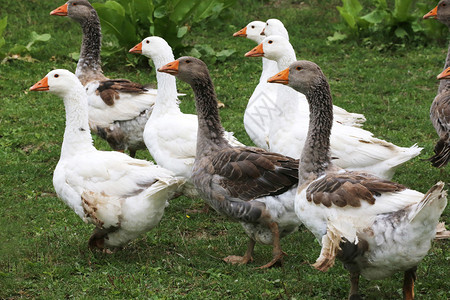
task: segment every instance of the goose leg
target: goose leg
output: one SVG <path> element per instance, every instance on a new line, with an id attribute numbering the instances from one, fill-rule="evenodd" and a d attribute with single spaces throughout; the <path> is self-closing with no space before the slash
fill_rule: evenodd
<path id="1" fill-rule="evenodd" d="M 416 273 L 417 267 L 414 267 L 410 269 L 406 271 L 405 271 L 404 275 L 403 290 L 403 294 L 404 300 L 413 300 L 414 298 L 414 283 L 417 278 Z"/>
<path id="2" fill-rule="evenodd" d="M 253 261 L 253 256 L 252 258 L 254 247 L 256 242 L 254 240 L 250 239 L 248 243 L 248 246 L 245 254 L 243 255 L 245 256 L 239 256 L 231 255 L 223 259 L 225 262 L 233 264 L 246 264 Z"/>
<path id="3" fill-rule="evenodd" d="M 287 255 L 286 253 L 281 250 L 280 242 L 280 238 L 278 224 L 275 222 L 273 222 L 268 225 L 271 230 L 273 238 L 273 248 L 272 252 L 273 258 L 270 262 L 262 266 L 258 267 L 258 269 L 263 269 L 271 267 L 278 263 L 282 265 L 283 259 L 283 257 Z"/>
<path id="4" fill-rule="evenodd" d="M 136 154 L 136 150 L 134 149 L 129 149 L 130 155 L 130 157 L 135 158 Z"/>
<path id="5" fill-rule="evenodd" d="M 351 286 L 349 295 L 348 299 L 351 300 L 358 300 L 362 299 L 358 292 L 359 292 L 359 280 L 360 274 L 357 272 L 350 272 L 350 278 Z"/>

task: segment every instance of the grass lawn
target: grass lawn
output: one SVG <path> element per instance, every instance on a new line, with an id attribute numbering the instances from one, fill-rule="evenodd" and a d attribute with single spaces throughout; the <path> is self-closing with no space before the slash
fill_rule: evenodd
<path id="1" fill-rule="evenodd" d="M 195 213 L 204 206 L 201 200 L 194 201 L 181 197 L 172 201 L 158 227 L 111 255 L 89 251 L 87 242 L 93 227 L 85 224 L 56 196 L 52 183 L 52 173 L 58 161 L 64 128 L 65 116 L 62 99 L 47 93 L 29 93 L 27 89 L 54 68 L 64 68 L 74 71 L 76 63 L 68 54 L 79 51 L 81 32 L 80 26 L 66 18 L 49 16 L 51 10 L 63 4 L 63 1 L 11 1 L 1 6 L 0 18 L 9 15 L 5 38 L 7 50 L 16 44 L 26 45 L 31 31 L 53 35 L 49 42 L 35 45 L 30 55 L 37 61 L 10 60 L 0 67 L 0 299 L 37 298 L 136 298 L 171 299 L 176 298 L 221 299 L 346 299 L 349 287 L 347 271 L 338 262 L 328 273 L 320 273 L 310 266 L 318 256 L 321 247 L 304 227 L 282 240 L 283 250 L 289 254 L 283 267 L 261 271 L 253 268 L 270 261 L 271 247 L 256 245 L 255 263 L 245 266 L 230 266 L 220 260 L 230 254 L 242 255 L 246 248 L 247 238 L 239 224 L 232 223 L 213 212 Z M 337 44 L 326 44 L 326 37 L 334 33 L 333 25 L 340 20 L 335 7 L 340 1 L 249 1 L 240 1 L 219 20 L 194 26 L 188 37 L 190 43 L 210 44 L 215 50 L 236 49 L 236 53 L 226 61 L 209 66 L 219 98 L 227 107 L 220 112 L 225 129 L 234 132 L 240 141 L 250 145 L 242 121 L 247 101 L 258 81 L 261 69 L 260 59 L 244 58 L 244 53 L 256 46 L 251 41 L 231 36 L 250 21 L 278 18 L 284 22 L 290 34 L 298 58 L 311 60 L 319 64 L 329 79 L 335 103 L 347 110 L 366 114 L 365 127 L 379 137 L 401 146 L 410 146 L 416 143 L 424 149 L 421 155 L 399 168 L 393 180 L 423 192 L 439 180 L 450 183 L 449 169 L 437 170 L 421 159 L 431 156 L 437 135 L 429 119 L 429 107 L 436 93 L 438 83 L 435 77 L 441 71 L 447 47 L 433 43 L 426 46 L 406 47 L 396 51 L 380 52 L 349 41 Z M 450 288 L 449 277 L 450 243 L 446 241 L 434 242 L 429 254 L 419 266 L 416 287 L 417 299 L 448 299 Z M 140 82 L 155 82 L 155 72 L 142 57 L 138 67 L 127 66 L 126 57 L 118 57 L 103 67 L 106 76 L 113 78 L 126 78 Z M 400 299 L 403 274 L 380 281 L 361 280 L 360 290 L 366 299 Z M 184 112 L 195 112 L 192 92 L 186 84 L 178 82 L 180 92 L 186 93 L 181 105 Z M 110 150 L 106 143 L 96 138 L 94 143 L 98 149 Z M 450 205 L 441 219 L 450 224 Z M 149 154 L 141 150 L 137 157 L 150 159 Z"/>

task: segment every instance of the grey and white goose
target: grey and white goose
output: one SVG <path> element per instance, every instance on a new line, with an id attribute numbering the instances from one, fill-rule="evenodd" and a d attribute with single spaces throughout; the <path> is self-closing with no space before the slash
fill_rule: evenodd
<path id="1" fill-rule="evenodd" d="M 70 0 L 54 10 L 49 14 L 59 16 L 67 16 L 81 24 L 83 35 L 80 56 L 75 73 L 87 91 L 89 108 L 89 124 L 92 131 L 107 141 L 114 150 L 122 151 L 129 150 L 130 155 L 134 157 L 137 150 L 146 149 L 142 134 L 153 107 L 156 96 L 156 90 L 148 88 L 140 84 L 124 79 L 110 79 L 104 76 L 102 69 L 100 56 L 102 35 L 100 21 L 97 13 L 88 0 Z"/>
<path id="2" fill-rule="evenodd" d="M 259 148 L 247 147 L 232 147 L 223 135 L 224 130 L 221 124 L 216 102 L 216 96 L 214 88 L 207 66 L 201 60 L 191 57 L 182 57 L 158 69 L 158 71 L 170 74 L 191 85 L 195 95 L 198 120 L 198 133 L 196 155 L 191 178 L 200 195 L 218 212 L 235 221 L 240 222 L 250 239 L 247 250 L 244 256 L 228 256 L 224 260 L 228 262 L 244 264 L 253 260 L 252 255 L 255 243 L 271 244 L 273 248 L 273 259 L 260 268 L 266 268 L 282 261 L 285 254 L 281 249 L 280 238 L 297 230 L 300 223 L 294 212 L 294 200 L 298 175 L 298 160 L 275 153 L 271 153 Z"/>
<path id="3" fill-rule="evenodd" d="M 437 95 L 434 99 L 430 108 L 430 118 L 435 129 L 439 136 L 439 140 L 434 147 L 434 155 L 428 159 L 434 167 L 440 168 L 446 166 L 450 160 L 450 74 L 449 70 L 450 64 L 450 44 L 449 46 L 443 72 L 437 76 L 440 81 Z M 432 18 L 436 19 L 450 28 L 450 0 L 441 0 L 436 7 L 423 17 L 425 19 Z"/>
<path id="4" fill-rule="evenodd" d="M 431 246 L 431 241 L 435 238 L 438 220 L 447 203 L 447 196 L 443 182 L 438 182 L 425 194 L 409 189 L 402 185 L 366 173 L 354 171 L 346 171 L 333 165 L 330 153 L 330 137 L 333 118 L 332 99 L 328 82 L 321 70 L 317 65 L 309 61 L 298 61 L 291 64 L 289 68 L 271 77 L 269 82 L 286 84 L 306 96 L 310 107 L 309 127 L 307 140 L 301 154 L 299 170 L 299 185 L 295 201 L 295 211 L 300 220 L 316 237 L 322 246 L 320 255 L 313 267 L 324 272 L 334 265 L 335 257 L 339 258 L 350 273 L 351 285 L 349 299 L 360 299 L 358 285 L 360 274 L 369 279 L 380 279 L 391 275 L 396 272 L 404 271 L 404 282 L 403 287 L 404 299 L 414 299 L 415 270 L 419 262 L 424 258 Z"/>

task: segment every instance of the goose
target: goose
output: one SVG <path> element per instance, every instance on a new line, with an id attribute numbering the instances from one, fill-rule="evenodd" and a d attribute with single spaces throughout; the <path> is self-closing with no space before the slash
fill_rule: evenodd
<path id="1" fill-rule="evenodd" d="M 356 113 L 351 113 L 340 107 L 333 105 L 333 112 L 335 120 L 339 123 L 350 126 L 361 127 L 366 120 L 365 115 Z M 288 32 L 283 23 L 279 20 L 273 18 L 266 21 L 263 31 L 259 34 L 266 37 L 274 35 L 278 35 L 284 38 L 289 41 L 289 36 Z M 303 99 L 299 103 L 301 107 L 300 109 L 304 109 L 304 107 L 308 107 L 308 105 L 305 97 L 299 94 L 300 99 Z M 295 53 L 294 51 L 293 60 L 290 62 L 295 61 Z M 277 72 L 281 71 L 283 69 L 279 69 Z"/>
<path id="2" fill-rule="evenodd" d="M 434 155 L 428 159 L 434 167 L 441 168 L 447 165 L 450 160 L 450 78 L 449 74 L 450 60 L 450 46 L 449 46 L 443 72 L 437 76 L 440 81 L 437 95 L 434 99 L 430 108 L 430 118 L 434 127 L 440 138 L 434 148 Z M 450 28 L 450 1 L 446 0 L 441 0 L 436 7 L 424 16 L 423 19 L 435 18 Z"/>
<path id="3" fill-rule="evenodd" d="M 89 246 L 93 248 L 118 247 L 123 245 L 156 226 L 160 221 L 163 215 L 166 203 L 184 182 L 183 178 L 174 176 L 173 172 L 144 160 L 134 159 L 123 153 L 112 151 L 98 151 L 93 145 L 88 122 L 88 103 L 86 91 L 77 77 L 69 71 L 62 69 L 58 69 L 50 72 L 41 80 L 31 87 L 30 91 L 48 91 L 63 98 L 66 114 L 66 126 L 61 151 L 61 155 L 53 174 L 53 184 L 58 197 L 67 205 L 84 221 L 96 226 L 89 240 Z"/>
<path id="4" fill-rule="evenodd" d="M 266 82 L 269 76 L 279 71 L 276 62 L 262 57 L 262 71 L 259 82 L 249 100 L 244 113 L 244 119 L 243 121 L 246 132 L 255 145 L 266 150 L 270 150 L 269 139 L 269 129 L 273 118 L 280 116 L 281 110 L 277 108 L 276 104 L 277 92 L 277 87 Z M 236 37 L 245 37 L 259 44 L 265 37 L 260 34 L 265 27 L 265 23 L 261 21 L 252 21 L 246 26 L 232 35 Z"/>
<path id="5" fill-rule="evenodd" d="M 192 114 L 185 114 L 180 111 L 179 104 L 177 98 L 176 79 L 172 76 L 165 73 L 157 72 L 158 91 L 154 107 L 151 115 L 145 127 L 143 135 L 145 142 L 150 153 L 158 165 L 170 170 L 179 176 L 189 179 L 196 154 L 196 150 L 198 123 L 197 116 Z M 129 51 L 132 53 L 140 53 L 153 60 L 154 65 L 157 69 L 174 60 L 172 49 L 169 45 L 162 37 L 152 36 L 144 39 Z M 224 132 L 224 136 L 231 145 L 236 146 L 244 146 L 235 138 L 231 132 Z M 194 187 L 187 182 L 184 194 L 192 198 L 198 196 Z"/>
<path id="6" fill-rule="evenodd" d="M 437 76 L 438 79 L 447 81 L 446 84 L 442 90 L 434 99 L 430 109 L 430 118 L 440 138 L 436 144 L 434 150 L 435 155 L 434 155 L 428 159 L 434 167 L 440 168 L 446 166 L 450 160 L 450 79 L 450 66 Z"/>
<path id="7" fill-rule="evenodd" d="M 301 152 L 298 189 L 295 200 L 295 210 L 298 217 L 302 222 L 315 236 L 322 246 L 320 255 L 313 266 L 320 271 L 325 271 L 332 267 L 336 257 L 340 259 L 350 274 L 351 287 L 348 299 L 359 299 L 358 284 L 360 275 L 372 280 L 387 277 L 396 272 L 404 272 L 403 294 L 405 299 L 413 299 L 417 265 L 427 253 L 435 236 L 439 218 L 447 203 L 447 197 L 443 182 L 439 182 L 430 188 L 426 195 L 394 182 L 388 181 L 367 173 L 342 170 L 331 162 L 330 139 L 332 124 L 332 98 L 327 80 L 317 64 L 307 61 L 296 61 L 288 68 L 270 78 L 268 82 L 286 84 L 307 96 L 310 108 L 310 117 L 307 141 Z"/>
<path id="8" fill-rule="evenodd" d="M 298 229 L 299 223 L 294 211 L 293 203 L 296 184 L 298 180 L 298 160 L 275 153 L 268 152 L 260 148 L 250 147 L 233 147 L 223 136 L 223 130 L 216 105 L 216 96 L 213 84 L 206 64 L 197 58 L 189 57 L 182 57 L 158 69 L 159 72 L 164 72 L 175 76 L 179 79 L 190 84 L 194 92 L 198 117 L 198 134 L 196 156 L 191 179 L 202 198 L 219 213 L 235 221 L 240 222 L 249 238 L 247 250 L 244 256 L 228 256 L 224 260 L 230 263 L 245 264 L 253 260 L 252 253 L 256 242 L 272 245 L 272 260 L 259 268 L 267 268 L 283 262 L 284 253 L 281 249 L 280 238 Z"/>
<path id="9" fill-rule="evenodd" d="M 333 163 L 342 168 L 352 170 L 364 170 L 386 179 L 391 179 L 397 167 L 418 155 L 422 149 L 414 145 L 408 148 L 400 147 L 380 139 L 375 138 L 372 133 L 361 128 L 344 125 L 338 122 L 333 122 L 331 138 L 331 155 L 336 158 Z M 298 149 L 302 149 L 306 141 L 309 118 L 309 107 L 303 95 L 285 86 L 279 86 L 278 91 L 277 106 L 283 108 L 283 115 L 272 124 L 269 134 L 270 150 L 295 158 L 300 158 Z M 282 70 L 289 66 L 295 59 L 295 52 L 289 41 L 282 36 L 267 36 L 262 43 L 247 53 L 246 56 L 262 55 L 277 62 L 278 68 Z"/>
<path id="10" fill-rule="evenodd" d="M 67 16 L 76 21 L 82 26 L 83 34 L 80 56 L 75 73 L 86 89 L 88 95 L 89 113 L 89 124 L 92 131 L 108 142 L 112 149 L 119 151 L 129 150 L 130 156 L 134 157 L 137 150 L 146 149 L 142 134 L 146 123 L 151 113 L 156 96 L 156 90 L 148 88 L 140 84 L 124 79 L 110 79 L 104 76 L 101 65 L 100 53 L 101 49 L 101 30 L 100 21 L 96 11 L 87 0 L 70 0 L 54 10 L 49 14 L 57 16 Z"/>

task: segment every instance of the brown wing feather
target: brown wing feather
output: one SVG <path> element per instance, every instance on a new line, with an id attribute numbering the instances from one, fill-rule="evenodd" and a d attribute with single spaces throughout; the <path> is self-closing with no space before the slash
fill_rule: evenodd
<path id="1" fill-rule="evenodd" d="M 146 92 L 147 90 L 143 85 L 136 83 L 130 81 L 125 79 L 113 79 L 111 80 L 105 80 L 100 82 L 98 87 L 97 92 L 105 103 L 110 106 L 114 104 L 114 101 L 120 99 L 119 92 L 131 93 L 138 94 Z"/>
<path id="2" fill-rule="evenodd" d="M 261 197 L 271 195 L 279 195 L 298 183 L 298 168 L 299 164 L 298 160 L 278 154 L 247 148 L 234 147 L 236 148 L 229 148 L 218 151 L 211 160 L 214 174 L 219 177 L 218 184 L 227 191 L 230 197 L 247 201 Z"/>
<path id="3" fill-rule="evenodd" d="M 406 187 L 400 184 L 381 179 L 370 174 L 353 172 L 347 172 L 340 174 L 330 174 L 310 184 L 307 190 L 307 200 L 312 201 L 316 204 L 322 204 L 327 207 L 329 207 L 334 204 L 339 207 L 343 207 L 348 206 L 357 207 L 361 206 L 361 201 L 366 201 L 371 204 L 375 204 L 375 197 L 387 192 L 395 192 L 404 190 Z"/>

